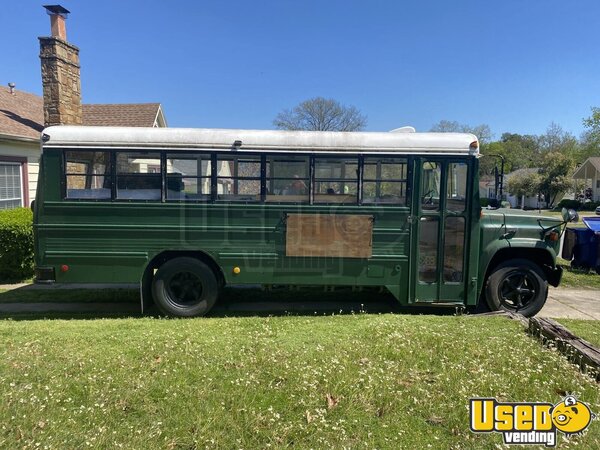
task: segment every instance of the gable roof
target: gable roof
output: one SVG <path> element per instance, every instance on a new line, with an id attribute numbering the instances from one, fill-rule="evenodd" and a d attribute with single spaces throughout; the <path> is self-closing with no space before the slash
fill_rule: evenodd
<path id="1" fill-rule="evenodd" d="M 37 95 L 14 89 L 14 94 L 10 94 L 10 89 L 6 87 L 0 86 L 0 134 L 12 136 L 19 138 L 29 138 L 38 140 L 41 131 L 44 127 L 43 98 Z"/>
<path id="2" fill-rule="evenodd" d="M 539 173 L 540 169 L 538 168 L 522 168 L 513 171 L 505 175 L 506 180 L 508 180 L 516 176 L 522 176 L 531 175 Z"/>
<path id="3" fill-rule="evenodd" d="M 156 123 L 162 113 L 160 103 L 147 103 L 143 104 L 83 104 L 83 121 L 85 126 L 115 126 L 138 127 L 151 127 L 156 126 Z"/>
<path id="4" fill-rule="evenodd" d="M 44 128 L 43 97 L 15 89 L 12 95 L 9 88 L 0 85 L 0 136 L 39 141 L 40 133 Z M 83 120 L 85 126 L 117 126 L 140 127 L 166 126 L 166 121 L 164 117 L 160 103 L 144 103 L 139 104 L 83 104 Z"/>
<path id="5" fill-rule="evenodd" d="M 572 177 L 574 179 L 585 179 L 587 170 L 591 168 L 593 177 L 593 170 L 600 172 L 600 157 L 589 157 L 584 163 L 580 165 L 574 173 Z"/>

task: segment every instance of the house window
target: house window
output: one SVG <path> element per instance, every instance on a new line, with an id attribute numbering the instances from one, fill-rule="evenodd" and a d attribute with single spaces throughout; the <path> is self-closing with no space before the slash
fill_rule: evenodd
<path id="1" fill-rule="evenodd" d="M 14 162 L 8 162 L 0 161 L 0 209 L 6 209 L 15 208 L 23 206 L 23 185 L 22 164 Z"/>
<path id="2" fill-rule="evenodd" d="M 599 188 L 600 190 L 600 179 L 596 181 L 596 188 Z"/>

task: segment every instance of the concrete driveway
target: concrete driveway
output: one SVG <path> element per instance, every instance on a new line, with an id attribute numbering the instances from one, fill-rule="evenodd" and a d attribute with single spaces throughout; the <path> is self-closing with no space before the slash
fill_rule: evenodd
<path id="1" fill-rule="evenodd" d="M 540 317 L 600 320 L 600 290 L 584 289 L 558 288 L 550 288 L 547 302 L 543 309 L 538 314 Z"/>

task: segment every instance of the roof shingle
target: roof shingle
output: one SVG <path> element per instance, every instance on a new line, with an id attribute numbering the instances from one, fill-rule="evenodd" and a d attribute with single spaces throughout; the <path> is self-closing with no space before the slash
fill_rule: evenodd
<path id="1" fill-rule="evenodd" d="M 83 104 L 83 121 L 84 125 L 93 126 L 120 126 L 143 127 L 153 127 L 160 107 L 160 103 L 148 103 L 144 104 Z"/>
<path id="2" fill-rule="evenodd" d="M 42 97 L 15 89 L 13 94 L 10 93 L 10 89 L 6 87 L 0 87 L 0 134 L 29 138 L 39 138 L 41 131 L 44 127 L 43 101 Z"/>

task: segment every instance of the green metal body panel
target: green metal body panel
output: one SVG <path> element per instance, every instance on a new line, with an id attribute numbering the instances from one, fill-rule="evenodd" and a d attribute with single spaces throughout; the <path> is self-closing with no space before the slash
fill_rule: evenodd
<path id="1" fill-rule="evenodd" d="M 512 246 L 545 248 L 555 261 L 556 247 L 547 245 L 540 236 L 540 226 L 531 218 L 514 218 L 503 213 L 486 213 L 480 222 L 478 179 L 476 175 L 469 177 L 467 209 L 463 215 L 466 219 L 465 260 L 464 278 L 460 283 L 435 283 L 422 286 L 416 281 L 418 225 L 411 217 L 418 216 L 418 189 L 409 189 L 412 197 L 409 206 L 306 205 L 290 204 L 183 203 L 126 201 L 67 201 L 62 199 L 61 178 L 62 150 L 45 148 L 41 161 L 38 191 L 34 211 L 36 267 L 54 267 L 57 283 L 139 283 L 150 261 L 165 251 L 199 251 L 210 257 L 221 270 L 227 284 L 257 284 L 353 286 L 385 286 L 402 304 L 438 302 L 474 305 L 478 301 L 488 264 L 499 249 Z M 290 213 L 361 214 L 374 216 L 372 247 L 372 257 L 368 259 L 285 257 L 285 216 Z M 507 226 L 518 227 L 517 235 L 511 240 L 501 239 L 502 229 Z M 470 174 L 477 174 L 478 166 L 477 158 L 459 160 L 468 162 Z M 408 185 L 419 186 L 419 171 L 414 171 Z M 240 274 L 234 274 L 233 267 L 240 267 Z M 69 266 L 67 271 L 60 271 L 63 265 Z"/>
<path id="2" fill-rule="evenodd" d="M 554 268 L 556 264 L 556 259 L 560 245 L 559 241 L 551 241 L 545 238 L 544 231 L 553 228 L 559 231 L 563 222 L 559 219 L 551 217 L 536 215 L 522 211 L 507 209 L 499 209 L 497 210 L 484 210 L 483 216 L 481 220 L 481 230 L 480 235 L 481 243 L 479 271 L 478 278 L 479 282 L 478 289 L 480 293 L 483 288 L 486 274 L 495 255 L 502 251 L 511 250 L 522 250 L 522 254 L 526 257 L 534 251 L 539 255 L 544 255 Z"/>

